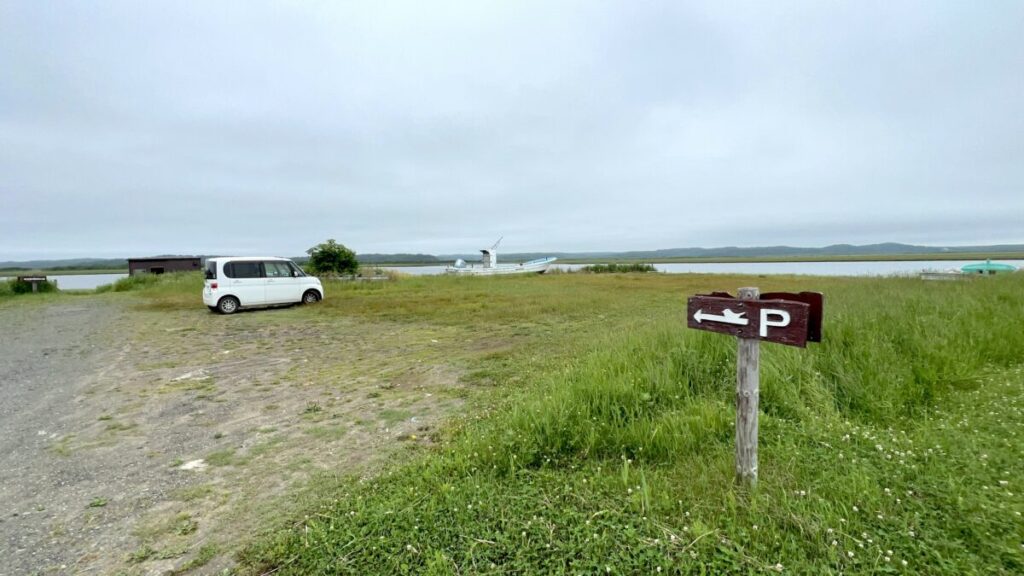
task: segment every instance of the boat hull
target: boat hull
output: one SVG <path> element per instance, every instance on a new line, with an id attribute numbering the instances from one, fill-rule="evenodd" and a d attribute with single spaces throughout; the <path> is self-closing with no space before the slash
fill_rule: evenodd
<path id="1" fill-rule="evenodd" d="M 499 275 L 542 273 L 546 272 L 550 265 L 558 258 L 552 257 L 532 261 L 520 264 L 499 264 L 495 266 L 466 266 L 462 267 L 450 266 L 446 267 L 445 271 L 447 274 L 460 275 L 482 276 Z"/>

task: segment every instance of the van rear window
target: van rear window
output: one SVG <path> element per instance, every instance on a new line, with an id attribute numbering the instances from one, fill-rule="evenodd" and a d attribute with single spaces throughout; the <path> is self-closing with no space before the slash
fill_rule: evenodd
<path id="1" fill-rule="evenodd" d="M 205 278 L 209 280 L 213 280 L 217 279 L 217 267 L 216 262 L 208 262 L 205 271 Z"/>

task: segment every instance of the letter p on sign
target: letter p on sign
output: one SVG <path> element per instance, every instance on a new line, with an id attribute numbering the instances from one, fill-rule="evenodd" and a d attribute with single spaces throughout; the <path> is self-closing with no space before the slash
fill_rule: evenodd
<path id="1" fill-rule="evenodd" d="M 768 336 L 768 327 L 785 327 L 789 325 L 791 318 L 789 312 L 784 310 L 765 308 L 760 309 L 759 335 L 763 338 Z"/>

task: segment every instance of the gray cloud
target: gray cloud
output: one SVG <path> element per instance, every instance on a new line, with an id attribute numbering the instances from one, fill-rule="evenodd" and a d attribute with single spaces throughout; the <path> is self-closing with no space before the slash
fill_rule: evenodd
<path id="1" fill-rule="evenodd" d="M 14 1 L 0 4 L 0 251 L 0 259 L 171 253 L 296 253 L 331 236 L 362 252 L 417 251 L 440 253 L 473 250 L 504 234 L 507 251 L 640 249 L 685 246 L 852 243 L 894 241 L 934 244 L 1024 242 L 1024 37 L 1024 6 L 1018 3 L 769 3 L 372 3 L 43 3 Z"/>

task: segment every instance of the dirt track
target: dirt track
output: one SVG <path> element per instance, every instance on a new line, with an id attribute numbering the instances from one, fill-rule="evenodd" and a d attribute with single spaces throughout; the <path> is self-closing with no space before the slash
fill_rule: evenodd
<path id="1" fill-rule="evenodd" d="M 215 573 L 232 564 L 231 553 L 257 530 L 282 519 L 285 496 L 320 471 L 345 474 L 365 474 L 391 455 L 427 443 L 433 424 L 460 405 L 457 373 L 444 362 L 443 342 L 448 335 L 436 328 L 320 319 L 313 310 L 298 308 L 254 312 L 225 317 L 209 314 L 206 309 L 167 311 L 141 309 L 128 297 L 94 296 L 0 305 L 0 505 L 0 574 L 104 574 L 116 572 L 155 574 L 188 568 L 194 573 Z"/>

